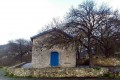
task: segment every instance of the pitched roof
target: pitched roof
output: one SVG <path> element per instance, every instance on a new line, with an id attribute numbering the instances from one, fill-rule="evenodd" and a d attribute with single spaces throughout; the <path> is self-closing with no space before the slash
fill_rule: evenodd
<path id="1" fill-rule="evenodd" d="M 51 29 L 48 30 L 43 32 L 31 37 L 31 41 L 32 40 L 40 36 L 42 36 L 51 32 L 55 31 L 63 34 L 70 38 L 74 38 L 72 36 L 59 29 L 55 28 Z"/>

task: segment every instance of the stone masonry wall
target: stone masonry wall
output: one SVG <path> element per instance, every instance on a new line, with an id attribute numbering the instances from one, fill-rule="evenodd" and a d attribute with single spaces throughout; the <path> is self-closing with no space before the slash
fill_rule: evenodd
<path id="1" fill-rule="evenodd" d="M 106 68 L 98 68 L 100 69 L 94 68 L 38 68 L 40 69 L 33 68 L 29 69 L 19 68 L 8 68 L 7 71 L 9 74 L 10 75 L 12 75 L 20 77 L 30 77 L 28 76 L 35 77 L 48 77 L 48 78 L 52 77 L 56 78 L 54 77 L 97 77 L 102 76 L 107 73 L 108 73 L 108 69 Z"/>
<path id="2" fill-rule="evenodd" d="M 103 66 L 120 66 L 120 59 L 116 58 L 105 58 L 99 57 L 101 58 L 95 58 L 93 61 L 94 65 Z"/>
<path id="3" fill-rule="evenodd" d="M 57 67 L 75 67 L 76 65 L 76 53 L 75 48 L 74 48 L 70 46 L 68 46 L 70 47 L 66 49 L 65 47 L 61 48 L 60 48 L 57 46 L 52 47 L 54 48 L 48 49 L 42 46 L 42 42 L 47 36 L 51 36 L 48 34 L 47 35 L 41 36 L 37 38 L 36 37 L 33 41 L 32 56 L 32 62 L 33 68 L 40 68 L 51 67 L 50 62 L 50 58 L 51 52 L 55 51 L 59 53 L 59 66 Z"/>

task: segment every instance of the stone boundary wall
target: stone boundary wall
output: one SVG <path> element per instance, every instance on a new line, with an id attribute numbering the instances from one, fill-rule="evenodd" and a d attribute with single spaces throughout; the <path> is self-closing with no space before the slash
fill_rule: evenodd
<path id="1" fill-rule="evenodd" d="M 19 77 L 46 77 L 51 78 L 51 77 L 55 78 L 66 77 L 96 77 L 103 76 L 103 75 L 108 73 L 109 70 L 106 68 L 43 68 L 39 69 L 35 68 L 26 69 L 22 68 L 9 68 L 6 70 L 9 75 L 11 75 Z"/>
<path id="2" fill-rule="evenodd" d="M 120 66 L 120 59 L 116 58 L 98 58 L 93 60 L 94 65 L 103 66 Z"/>

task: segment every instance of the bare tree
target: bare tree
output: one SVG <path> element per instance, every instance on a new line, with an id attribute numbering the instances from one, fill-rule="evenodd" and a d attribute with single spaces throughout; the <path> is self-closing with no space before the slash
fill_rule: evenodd
<path id="1" fill-rule="evenodd" d="M 63 46 L 65 45 L 72 44 L 70 43 L 75 44 L 72 46 L 75 46 L 77 54 L 79 54 L 80 46 L 83 46 L 86 50 L 87 48 L 87 52 L 89 55 L 89 64 L 91 68 L 93 65 L 92 61 L 93 59 L 93 54 L 92 50 L 95 49 L 96 45 L 95 47 L 96 44 L 101 47 L 101 50 L 104 51 L 104 54 L 107 54 L 111 51 L 110 50 L 115 49 L 114 48 L 111 43 L 113 43 L 113 41 L 118 39 L 116 33 L 119 33 L 120 27 L 120 23 L 119 25 L 120 20 L 119 18 L 119 14 L 118 14 L 114 11 L 113 11 L 109 8 L 104 5 L 103 5 L 98 8 L 93 1 L 89 1 L 85 2 L 81 3 L 78 8 L 72 8 L 68 14 L 67 18 L 64 20 L 66 20 L 66 24 L 62 26 L 61 31 L 66 32 L 72 36 L 73 37 L 69 38 L 66 36 L 62 34 L 58 34 L 52 33 L 52 36 L 49 36 L 44 42 L 51 44 L 47 46 L 52 46 L 56 44 L 59 44 Z M 109 50 L 109 52 L 107 52 L 108 50 Z M 116 35 L 116 39 L 115 37 Z"/>
<path id="2" fill-rule="evenodd" d="M 119 45 L 118 40 L 120 40 L 120 19 L 117 17 L 120 15 L 115 15 L 117 14 L 113 15 L 111 15 L 113 16 L 109 18 L 105 24 L 105 25 L 98 29 L 98 30 L 100 34 L 99 36 L 93 38 L 96 40 L 97 40 L 98 44 L 97 44 L 101 50 L 106 56 L 107 57 L 108 57 L 113 54 L 114 54 L 117 49 L 115 49 L 119 47 L 117 45 L 118 43 Z"/>
<path id="3" fill-rule="evenodd" d="M 65 24 L 64 21 L 59 18 L 53 18 L 52 21 L 49 21 L 51 22 L 46 25 L 44 26 L 46 27 L 42 27 L 44 28 L 40 31 L 38 32 L 43 32 L 53 28 L 61 29 L 61 25 L 62 26 Z"/>
<path id="4" fill-rule="evenodd" d="M 30 53 L 32 45 L 31 42 L 23 39 L 18 39 L 14 41 L 9 41 L 8 45 L 9 43 L 9 50 L 14 53 L 15 53 L 15 56 L 20 58 L 21 63 L 22 62 L 22 58 L 26 53 Z"/>
<path id="5" fill-rule="evenodd" d="M 76 9 L 73 8 L 68 15 L 67 20 L 68 18 L 68 21 L 65 27 L 76 35 L 76 37 L 74 37 L 76 41 L 77 41 L 87 49 L 87 53 L 89 54 L 89 62 L 90 60 L 89 65 L 92 66 L 93 66 L 92 59 L 93 55 L 92 53 L 92 49 L 95 47 L 96 41 L 100 44 L 104 44 L 103 45 L 99 45 L 103 48 L 105 48 L 102 50 L 106 52 L 103 53 L 108 55 L 112 48 L 113 50 L 112 46 L 113 47 L 111 43 L 113 43 L 113 39 L 111 38 L 114 38 L 115 34 L 116 33 L 120 31 L 120 26 L 119 21 L 120 21 L 118 17 L 120 15 L 116 15 L 115 12 L 105 6 L 101 6 L 100 8 L 96 8 L 96 6 L 94 2 L 92 1 L 88 1 L 86 2 L 82 2 L 84 3 L 80 4 L 78 8 Z"/>

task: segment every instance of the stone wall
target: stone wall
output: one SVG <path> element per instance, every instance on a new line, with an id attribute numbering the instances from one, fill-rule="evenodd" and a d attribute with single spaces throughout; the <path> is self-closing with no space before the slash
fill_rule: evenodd
<path id="1" fill-rule="evenodd" d="M 94 65 L 103 66 L 120 66 L 120 59 L 116 58 L 104 58 L 106 57 L 102 58 L 103 57 L 99 58 L 96 58 L 93 60 L 94 62 L 93 61 Z"/>
<path id="2" fill-rule="evenodd" d="M 33 68 L 40 68 L 51 67 L 50 62 L 50 58 L 51 52 L 55 52 L 54 51 L 59 53 L 59 66 L 57 67 L 75 67 L 76 65 L 76 53 L 75 48 L 70 45 L 69 48 L 64 48 L 66 47 L 61 48 L 57 46 L 57 45 L 50 49 L 48 49 L 42 46 L 43 43 L 41 42 L 45 39 L 47 39 L 45 38 L 51 35 L 48 34 L 46 35 L 45 35 L 38 37 L 34 39 L 33 40 L 32 56 L 32 62 Z"/>
<path id="3" fill-rule="evenodd" d="M 48 68 L 34 69 L 36 68 L 32 69 L 34 68 L 29 69 L 19 68 L 8 68 L 7 71 L 9 74 L 10 75 L 12 75 L 20 77 L 48 77 L 48 78 L 52 77 L 56 78 L 54 77 L 60 77 L 58 78 L 63 77 L 96 77 L 103 76 L 103 75 L 108 73 L 108 69 L 106 68 Z"/>

